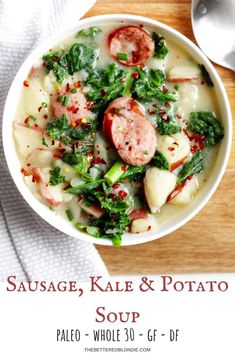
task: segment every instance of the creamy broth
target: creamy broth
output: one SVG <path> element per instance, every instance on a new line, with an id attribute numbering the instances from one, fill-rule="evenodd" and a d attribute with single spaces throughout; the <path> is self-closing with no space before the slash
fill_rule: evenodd
<path id="1" fill-rule="evenodd" d="M 166 38 L 162 40 L 168 51 L 164 58 L 154 57 L 157 43 L 150 38 L 155 29 L 130 26 L 126 31 L 114 32 L 123 27 L 119 22 L 101 26 L 93 38 L 83 34 L 72 36 L 48 51 L 47 55 L 56 52 L 50 63 L 40 58 L 30 71 L 22 86 L 22 91 L 14 124 L 14 135 L 17 152 L 22 166 L 21 173 L 32 193 L 55 212 L 74 224 L 79 229 L 97 237 L 108 237 L 116 245 L 121 244 L 121 237 L 123 232 L 139 233 L 158 229 L 159 225 L 181 209 L 188 206 L 210 174 L 217 151 L 217 143 L 222 137 L 222 127 L 216 141 L 207 145 L 208 132 L 201 133 L 187 128 L 192 118 L 191 113 L 210 112 L 210 119 L 221 118 L 213 87 L 209 86 L 202 75 L 201 69 L 191 56 Z M 91 66 L 87 65 L 60 80 L 55 75 L 55 69 L 49 66 L 60 62 L 60 56 L 68 50 L 75 43 L 80 43 L 94 51 L 96 57 Z M 102 94 L 105 98 L 110 93 L 108 84 L 98 100 L 90 98 L 98 79 L 90 79 L 97 72 L 98 78 L 101 71 L 114 64 L 117 70 L 124 70 L 116 90 L 106 102 L 102 102 Z M 138 85 L 142 75 L 146 74 L 145 81 L 150 80 L 152 89 L 163 91 L 162 101 L 157 94 L 150 99 L 144 86 L 138 92 Z M 179 182 L 182 171 L 199 154 L 204 161 L 199 160 L 192 172 Z M 142 35 L 150 54 L 142 53 L 141 44 L 131 36 L 131 31 L 136 31 L 136 38 Z M 171 133 L 164 132 L 166 122 L 171 124 L 171 116 L 178 130 Z M 71 129 L 80 129 L 82 137 L 73 138 L 69 135 Z M 145 54 L 150 56 L 144 62 L 130 65 L 131 60 L 140 60 Z M 115 177 L 117 171 L 112 171 L 114 164 L 120 163 L 119 177 Z M 62 128 L 56 125 L 63 116 L 67 125 Z M 131 84 L 126 95 L 123 90 L 129 78 Z M 158 83 L 150 78 L 150 71 L 157 74 Z M 130 177 L 122 178 L 127 169 L 133 171 Z M 133 141 L 139 133 L 142 146 L 137 147 L 139 138 Z M 71 70 L 70 66 L 63 66 L 63 70 Z M 89 130 L 97 120 L 99 125 Z M 120 144 L 130 144 L 129 150 Z M 142 169 L 135 174 L 133 167 Z M 136 46 L 138 50 L 135 58 L 133 53 Z M 117 54 L 113 51 L 120 47 L 121 51 Z M 124 223 L 123 227 L 115 226 L 115 222 L 119 224 Z M 195 118 L 204 120 L 204 115 Z M 78 162 L 71 162 L 75 157 Z M 168 93 L 170 99 L 164 98 Z M 203 162 L 203 170 L 199 167 Z"/>

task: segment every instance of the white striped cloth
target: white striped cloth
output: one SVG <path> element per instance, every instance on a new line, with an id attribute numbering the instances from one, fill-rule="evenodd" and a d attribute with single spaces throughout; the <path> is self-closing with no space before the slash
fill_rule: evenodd
<path id="1" fill-rule="evenodd" d="M 16 274 L 19 280 L 39 279 L 54 280 L 75 278 L 80 281 L 86 281 L 90 275 L 107 275 L 107 270 L 95 247 L 91 244 L 77 240 L 59 232 L 47 224 L 33 212 L 23 199 L 14 185 L 8 172 L 4 158 L 1 137 L 0 133 L 0 276 L 4 281 L 9 274 Z M 64 27 L 75 24 L 95 2 L 95 0 L 15 0 L 0 0 L 0 94 L 0 116 L 2 117 L 3 108 L 7 93 L 14 76 L 25 57 L 31 50 L 47 36 Z"/>

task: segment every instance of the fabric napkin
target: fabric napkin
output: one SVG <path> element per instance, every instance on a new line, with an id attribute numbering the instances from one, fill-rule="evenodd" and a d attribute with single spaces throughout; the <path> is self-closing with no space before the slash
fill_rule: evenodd
<path id="1" fill-rule="evenodd" d="M 7 168 L 3 153 L 2 141 L 0 136 L 0 275 L 4 281 L 8 275 L 15 274 L 19 280 L 41 279 L 45 280 L 74 279 L 81 281 L 86 281 L 90 275 L 108 275 L 107 270 L 101 258 L 93 245 L 70 237 L 56 230 L 43 221 L 25 202 L 14 185 Z M 46 37 L 63 28 L 77 23 L 80 18 L 94 5 L 95 0 L 23 0 L 19 1 L 13 0 L 0 0 L 0 112 L 1 119 L 7 93 L 14 76 L 27 54 Z"/>

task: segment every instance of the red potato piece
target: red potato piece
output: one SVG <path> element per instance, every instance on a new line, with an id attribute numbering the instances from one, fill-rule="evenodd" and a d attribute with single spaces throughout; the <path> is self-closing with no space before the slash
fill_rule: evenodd
<path id="1" fill-rule="evenodd" d="M 47 204 L 51 206 L 56 207 L 60 206 L 61 202 L 62 201 L 55 200 L 51 194 L 49 188 L 48 184 L 47 184 L 43 175 L 39 167 L 34 167 L 32 170 L 32 175 L 34 179 L 35 183 L 37 183 L 39 186 L 39 193 L 42 198 L 45 202 Z"/>
<path id="2" fill-rule="evenodd" d="M 129 213 L 129 215 L 131 219 L 131 221 L 133 221 L 139 219 L 144 219 L 148 218 L 149 215 L 146 209 L 142 208 L 138 208 L 133 210 Z"/>
<path id="3" fill-rule="evenodd" d="M 151 37 L 149 33 L 142 28 L 138 26 L 131 25 L 119 28 L 110 34 L 108 40 L 109 41 L 110 55 L 114 57 L 117 61 L 124 65 L 129 66 L 134 66 L 138 65 L 143 64 L 152 56 L 154 49 L 154 42 Z M 121 60 L 118 56 L 119 53 L 123 53 L 127 54 L 127 60 Z"/>
<path id="4" fill-rule="evenodd" d="M 103 124 L 103 133 L 114 145 L 119 155 L 123 161 L 131 165 L 136 166 L 147 164 L 153 157 L 156 150 L 157 143 L 156 130 L 148 119 L 145 116 L 138 102 L 132 98 L 126 97 L 120 97 L 111 102 L 105 113 Z"/>
<path id="5" fill-rule="evenodd" d="M 64 113 L 71 124 L 76 122 L 81 119 L 87 117 L 89 117 L 90 113 L 88 109 L 87 108 L 87 102 L 85 97 L 83 93 L 78 92 L 74 94 L 70 94 L 72 93 L 66 91 L 66 89 L 63 89 L 62 91 L 56 94 L 53 102 L 52 103 L 52 111 L 53 115 L 57 118 L 60 118 Z M 59 98 L 60 96 L 64 96 L 69 97 L 68 101 L 68 105 L 63 105 Z"/>
<path id="6" fill-rule="evenodd" d="M 82 198 L 78 203 L 80 207 L 81 208 L 87 213 L 95 217 L 95 218 L 99 218 L 103 215 L 104 211 L 105 210 L 102 210 L 99 206 L 94 204 L 95 205 L 86 206 L 86 205 L 83 198 Z"/>

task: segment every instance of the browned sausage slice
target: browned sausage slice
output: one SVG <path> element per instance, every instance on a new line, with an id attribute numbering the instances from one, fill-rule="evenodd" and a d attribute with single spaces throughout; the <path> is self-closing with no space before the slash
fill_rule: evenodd
<path id="1" fill-rule="evenodd" d="M 106 111 L 103 123 L 103 133 L 114 145 L 119 155 L 123 161 L 131 165 L 136 166 L 147 164 L 153 157 L 156 150 L 157 142 L 156 132 L 152 124 L 145 116 L 138 102 L 132 98 L 126 97 L 120 97 L 111 102 Z"/>
<path id="2" fill-rule="evenodd" d="M 56 118 L 60 118 L 64 113 L 71 124 L 78 122 L 80 119 L 84 118 L 89 117 L 90 113 L 90 112 L 87 108 L 87 102 L 85 97 L 83 93 L 79 92 L 78 92 L 74 94 L 71 93 L 66 91 L 66 89 L 62 89 L 61 91 L 56 94 L 53 102 L 52 103 L 52 110 L 53 114 Z M 65 104 L 65 100 L 63 104 L 63 99 L 67 100 Z M 66 97 L 68 98 L 63 98 Z"/>
<path id="3" fill-rule="evenodd" d="M 109 42 L 110 54 L 118 61 L 122 64 L 128 66 L 134 66 L 138 65 L 143 64 L 152 56 L 154 48 L 154 42 L 149 34 L 143 28 L 136 26 L 131 25 L 119 28 L 109 35 Z"/>

